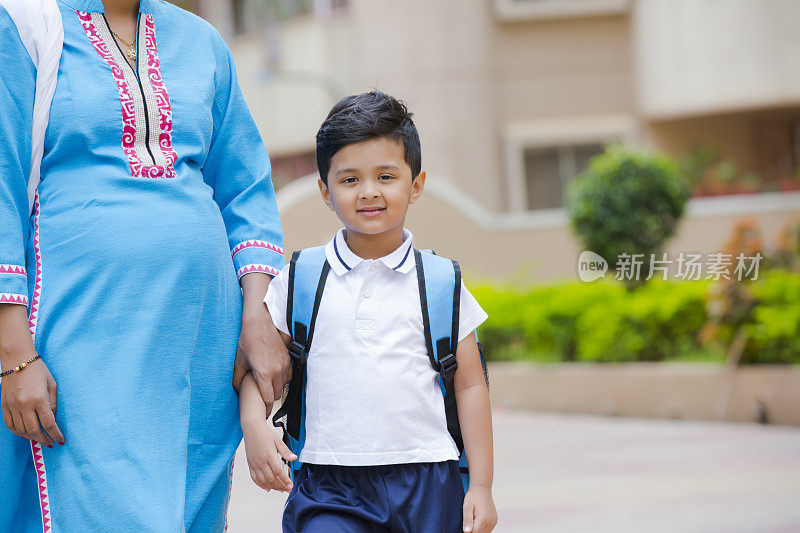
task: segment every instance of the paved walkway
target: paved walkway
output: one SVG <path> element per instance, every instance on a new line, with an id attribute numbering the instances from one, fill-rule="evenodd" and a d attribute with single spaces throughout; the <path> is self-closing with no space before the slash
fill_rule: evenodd
<path id="1" fill-rule="evenodd" d="M 697 422 L 609 418 L 498 411 L 494 412 L 496 469 L 494 493 L 500 519 L 496 532 L 729 533 L 800 533 L 800 428 Z M 242 448 L 235 469 L 229 524 L 230 533 L 279 532 L 284 495 L 263 492 L 250 481 Z"/>

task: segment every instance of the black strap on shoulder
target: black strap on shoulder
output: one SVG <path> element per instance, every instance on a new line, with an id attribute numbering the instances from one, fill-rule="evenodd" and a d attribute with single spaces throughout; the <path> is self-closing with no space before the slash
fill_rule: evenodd
<path id="1" fill-rule="evenodd" d="M 294 322 L 294 329 L 291 328 L 293 314 L 292 310 L 295 281 L 295 265 L 300 252 L 294 252 L 290 265 L 287 302 L 287 322 L 290 326 L 289 330 L 294 332 L 289 349 L 289 353 L 292 358 L 292 376 L 286 396 L 281 406 L 273 418 L 273 425 L 280 427 L 295 439 L 299 439 L 302 406 L 301 401 L 305 378 L 305 365 L 313 337 L 315 325 L 326 281 L 331 268 L 327 260 L 324 262 L 317 286 L 309 327 L 299 322 Z M 280 420 L 286 415 L 286 427 Z"/>
<path id="2" fill-rule="evenodd" d="M 449 355 L 453 358 L 454 366 L 452 373 L 446 372 L 444 401 L 447 424 L 449 432 L 453 438 L 459 452 L 462 453 L 464 449 L 457 409 L 454 382 L 455 371 L 458 367 L 456 357 L 458 341 L 459 327 L 461 283 L 461 271 L 459 263 L 453 260 L 454 276 L 453 312 L 452 319 L 452 326 Z"/>
<path id="3" fill-rule="evenodd" d="M 287 327 L 293 340 L 287 349 L 294 365 L 301 365 L 305 363 L 306 356 L 307 352 L 305 348 L 307 331 L 305 325 L 300 322 L 293 324 L 293 308 L 296 264 L 300 255 L 300 251 L 295 251 L 292 256 L 290 263 L 288 282 L 287 298 L 286 315 Z"/>
<path id="4" fill-rule="evenodd" d="M 310 353 L 311 345 L 313 338 L 315 329 L 315 325 L 319 310 L 327 278 L 331 269 L 330 263 L 326 259 L 323 265 L 318 283 L 311 317 L 305 347 L 307 353 Z"/>
<path id="5" fill-rule="evenodd" d="M 289 271 L 287 297 L 286 318 L 288 331 L 292 334 L 293 300 L 294 294 L 295 276 L 296 264 L 301 252 L 296 250 L 292 255 Z"/>
<path id="6" fill-rule="evenodd" d="M 454 293 L 453 327 L 450 338 L 445 337 L 437 340 L 436 346 L 439 357 L 438 364 L 434 352 L 431 330 L 424 271 L 421 252 L 415 249 L 415 259 L 426 346 L 431 364 L 440 375 L 445 388 L 444 395 L 445 413 L 448 430 L 456 445 L 459 453 L 463 452 L 463 441 L 460 428 L 456 403 L 454 383 L 454 375 L 457 368 L 456 354 L 460 300 L 461 274 L 459 264 L 454 261 L 455 286 Z"/>
<path id="7" fill-rule="evenodd" d="M 418 285 L 422 314 L 423 325 L 426 347 L 430 362 L 434 369 L 438 372 L 440 368 L 435 358 L 434 353 L 426 291 L 425 277 L 421 253 L 419 249 L 414 249 L 414 253 Z"/>
<path id="8" fill-rule="evenodd" d="M 451 338 L 452 348 L 452 353 L 455 354 L 457 350 L 459 331 L 460 309 L 460 304 L 461 286 L 462 285 L 460 264 L 456 261 L 452 260 L 454 270 L 455 280 L 454 286 L 453 305 L 452 332 Z"/>

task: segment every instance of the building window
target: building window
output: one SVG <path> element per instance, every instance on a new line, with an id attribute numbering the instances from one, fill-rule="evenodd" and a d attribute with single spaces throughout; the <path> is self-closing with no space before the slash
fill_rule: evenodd
<path id="1" fill-rule="evenodd" d="M 579 173 L 586 169 L 592 157 L 603 152 L 604 148 L 602 144 L 593 143 L 591 144 L 576 144 L 548 147 L 533 147 L 524 149 L 524 170 L 528 209 L 560 208 L 564 206 L 564 195 L 566 186 Z"/>

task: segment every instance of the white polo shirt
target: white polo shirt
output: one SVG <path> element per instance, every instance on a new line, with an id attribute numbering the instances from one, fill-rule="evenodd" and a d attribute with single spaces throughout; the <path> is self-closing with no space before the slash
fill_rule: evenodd
<path id="1" fill-rule="evenodd" d="M 391 254 L 376 260 L 361 259 L 348 248 L 341 229 L 326 246 L 326 255 L 331 267 L 321 302 L 307 364 L 306 407 L 306 443 L 300 455 L 300 461 L 316 464 L 361 466 L 453 460 L 458 459 L 457 449 L 447 429 L 443 399 L 436 372 L 432 367 L 426 350 L 411 233 L 404 229 L 404 243 Z M 275 326 L 287 335 L 286 312 L 289 264 L 270 283 L 265 300 Z M 459 341 L 474 331 L 488 316 L 462 284 L 460 307 Z"/>

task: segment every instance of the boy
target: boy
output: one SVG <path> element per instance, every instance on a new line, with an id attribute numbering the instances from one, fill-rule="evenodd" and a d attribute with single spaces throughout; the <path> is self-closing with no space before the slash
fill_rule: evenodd
<path id="1" fill-rule="evenodd" d="M 459 450 L 451 432 L 437 370 L 432 366 L 429 319 L 423 318 L 417 262 L 422 255 L 412 248 L 412 234 L 403 227 L 407 210 L 421 195 L 427 175 L 421 171 L 421 152 L 418 134 L 406 106 L 388 95 L 376 91 L 346 98 L 335 105 L 317 134 L 317 160 L 320 173 L 319 187 L 323 200 L 345 225 L 324 248 L 325 265 L 317 294 L 318 315 L 308 334 L 309 351 L 294 368 L 294 380 L 303 374 L 304 430 L 300 469 L 292 484 L 281 462 L 298 459 L 268 424 L 266 411 L 253 378 L 248 374 L 241 388 L 241 418 L 249 467 L 254 481 L 264 489 L 291 490 L 284 510 L 283 531 L 326 531 L 491 532 L 497 519 L 490 489 L 493 477 L 491 419 L 488 393 L 474 331 L 488 316 L 462 284 L 458 306 L 457 371 L 447 379 L 456 393 L 458 435 L 469 458 L 469 485 L 465 496 L 459 471 Z M 293 341 L 287 320 L 290 264 L 271 283 L 264 302 L 288 346 Z"/>

